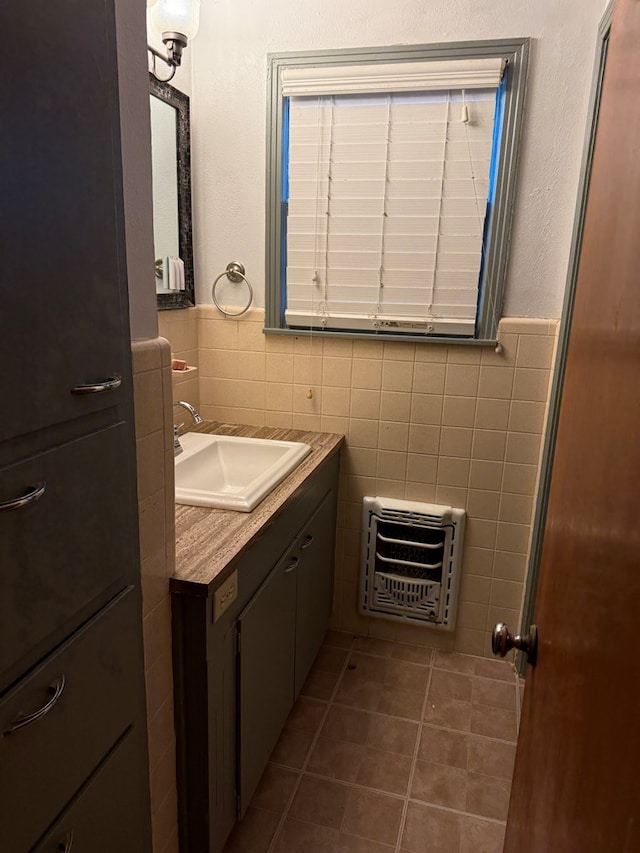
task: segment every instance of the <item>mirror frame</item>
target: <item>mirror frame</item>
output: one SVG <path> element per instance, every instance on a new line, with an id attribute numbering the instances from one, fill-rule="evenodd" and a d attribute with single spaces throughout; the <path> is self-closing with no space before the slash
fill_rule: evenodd
<path id="1" fill-rule="evenodd" d="M 176 134 L 178 188 L 178 212 L 180 256 L 184 263 L 185 281 L 185 290 L 168 293 L 157 293 L 157 306 L 159 310 L 189 308 L 195 305 L 194 267 L 193 260 L 191 188 L 190 114 L 190 104 L 188 96 L 167 83 L 158 81 L 150 72 L 149 77 L 149 94 L 174 107 L 177 113 Z"/>

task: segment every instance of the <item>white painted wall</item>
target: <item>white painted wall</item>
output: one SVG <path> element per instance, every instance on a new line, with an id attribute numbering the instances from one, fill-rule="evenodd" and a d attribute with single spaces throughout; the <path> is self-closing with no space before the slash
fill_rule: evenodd
<path id="1" fill-rule="evenodd" d="M 126 236 L 126 256 L 129 296 L 130 328 L 132 340 L 154 338 L 158 335 L 155 284 L 153 273 L 153 247 L 151 177 L 151 144 L 149 110 L 148 79 L 145 69 L 145 31 L 144 7 L 140 2 L 133 3 L 128 0 L 116 0 L 115 4 L 123 175 L 123 193 Z"/>
<path id="2" fill-rule="evenodd" d="M 430 0 L 275 0 L 210 0 L 202 4 L 200 31 L 192 46 L 192 125 L 194 224 L 197 302 L 210 302 L 211 283 L 231 259 L 243 262 L 256 290 L 256 304 L 264 305 L 266 74 L 268 52 L 531 36 L 533 40 L 519 185 L 519 199 L 515 216 L 505 315 L 556 319 L 560 316 L 570 245 L 598 24 L 604 10 L 603 0 Z"/>
<path id="3" fill-rule="evenodd" d="M 119 76 L 119 90 L 123 169 L 124 209 L 126 233 L 131 340 L 151 339 L 158 335 L 154 266 L 152 199 L 151 142 L 148 74 L 145 69 L 147 63 L 145 45 L 148 40 L 145 23 L 145 6 L 142 0 L 116 0 L 115 6 Z M 191 59 L 188 50 L 172 84 L 186 93 L 191 94 Z M 163 48 L 161 41 L 150 33 L 152 42 L 159 49 Z"/>

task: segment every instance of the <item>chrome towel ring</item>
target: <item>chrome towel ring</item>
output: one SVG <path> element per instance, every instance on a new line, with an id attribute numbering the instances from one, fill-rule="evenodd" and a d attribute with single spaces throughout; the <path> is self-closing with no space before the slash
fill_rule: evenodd
<path id="1" fill-rule="evenodd" d="M 218 276 L 213 283 L 211 295 L 213 303 L 220 312 L 229 317 L 237 317 L 242 315 L 248 311 L 252 304 L 254 294 L 252 286 L 245 274 L 245 269 L 244 265 L 238 262 L 230 262 L 223 273 Z M 232 283 L 237 283 L 244 282 L 247 286 L 249 297 L 246 306 L 239 311 L 231 312 L 221 306 L 216 296 L 216 289 L 219 282 L 225 275 Z"/>

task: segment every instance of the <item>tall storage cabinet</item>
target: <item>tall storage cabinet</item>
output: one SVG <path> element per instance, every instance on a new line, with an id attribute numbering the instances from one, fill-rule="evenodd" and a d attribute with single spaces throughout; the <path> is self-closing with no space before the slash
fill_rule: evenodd
<path id="1" fill-rule="evenodd" d="M 6 4 L 0 11 L 0 22 L 11 35 L 5 47 L 0 91 L 3 119 L 0 141 L 3 204 L 0 216 L 0 347 L 3 355 L 0 376 L 0 800 L 0 850 L 16 853 L 80 850 L 149 853 L 150 836 L 131 359 L 116 24 L 116 0 L 61 0 L 55 3 Z"/>

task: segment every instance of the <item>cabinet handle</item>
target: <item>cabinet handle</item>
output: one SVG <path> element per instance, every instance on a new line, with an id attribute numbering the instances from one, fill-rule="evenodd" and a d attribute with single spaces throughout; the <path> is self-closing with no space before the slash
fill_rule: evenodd
<path id="1" fill-rule="evenodd" d="M 305 539 L 303 544 L 300 547 L 301 550 L 304 550 L 308 548 L 314 541 L 314 536 L 312 535 L 307 535 Z"/>
<path id="2" fill-rule="evenodd" d="M 84 395 L 96 393 L 100 393 L 114 390 L 120 387 L 122 383 L 121 376 L 115 375 L 101 382 L 90 384 L 81 384 L 76 386 L 71 389 L 71 393 L 77 395 Z"/>
<path id="3" fill-rule="evenodd" d="M 58 853 L 71 853 L 74 837 L 73 831 L 70 831 L 67 836 L 65 840 L 58 843 Z"/>
<path id="4" fill-rule="evenodd" d="M 32 504 L 39 500 L 44 494 L 47 484 L 43 482 L 33 486 L 28 487 L 27 493 L 20 497 L 6 501 L 0 503 L 0 512 L 6 511 L 10 511 L 22 508 Z"/>
<path id="5" fill-rule="evenodd" d="M 4 736 L 11 734 L 36 722 L 42 718 L 53 708 L 60 698 L 65 688 L 66 680 L 64 675 L 61 675 L 54 684 L 50 685 L 48 689 L 52 696 L 46 704 L 36 711 L 27 715 L 21 715 L 12 722 L 3 732 Z"/>
<path id="6" fill-rule="evenodd" d="M 293 557 L 287 565 L 284 571 L 284 574 L 288 574 L 295 570 L 300 560 L 297 557 Z"/>

